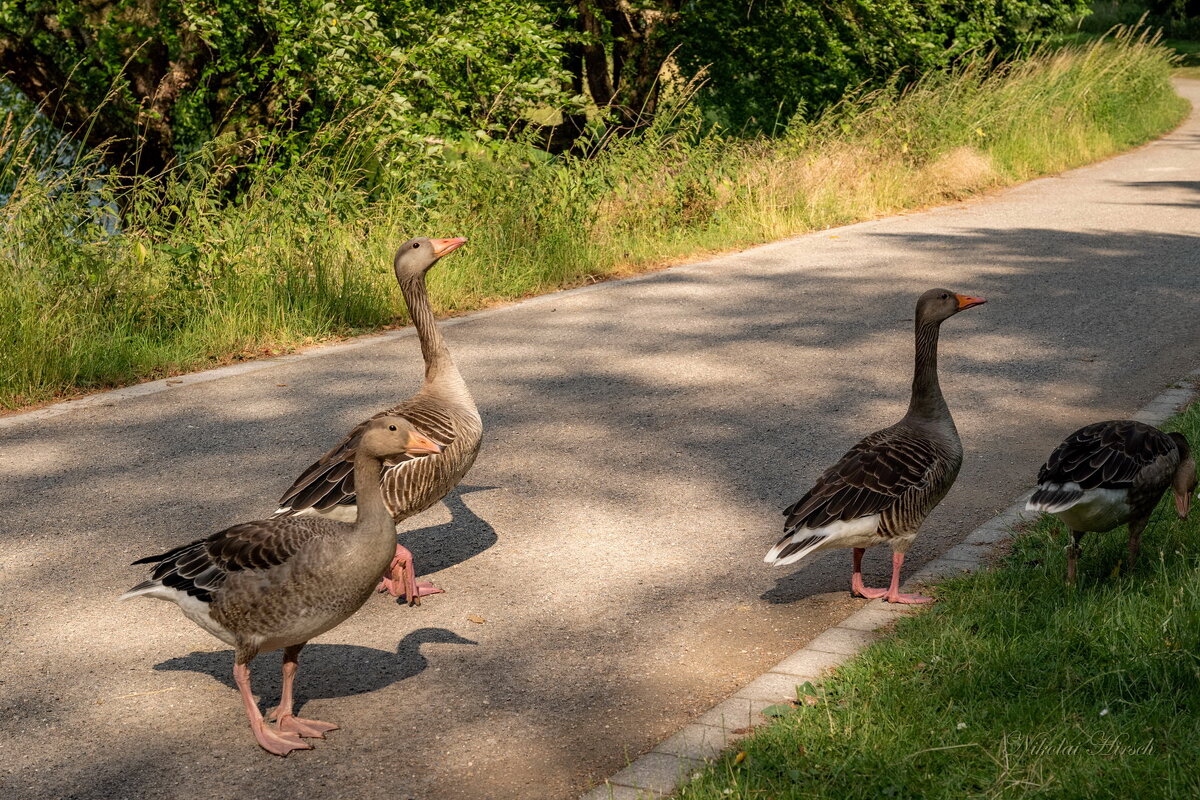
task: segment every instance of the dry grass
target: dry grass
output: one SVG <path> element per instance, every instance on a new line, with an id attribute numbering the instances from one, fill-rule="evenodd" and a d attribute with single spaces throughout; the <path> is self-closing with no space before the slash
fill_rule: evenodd
<path id="1" fill-rule="evenodd" d="M 452 313 L 643 269 L 701 252 L 726 250 L 934 203 L 1083 164 L 1145 141 L 1177 125 L 1187 106 L 1170 88 L 1171 54 L 1144 37 L 1126 33 L 1112 40 L 999 66 L 976 62 L 951 75 L 931 76 L 901 94 L 885 91 L 850 98 L 815 121 L 796 120 L 778 138 L 743 140 L 705 129 L 699 111 L 684 98 L 638 138 L 611 140 L 591 159 L 551 158 L 517 142 L 462 146 L 451 156 L 410 164 L 401 174 L 379 174 L 379 142 L 331 128 L 310 152 L 289 165 L 251 175 L 237 204 L 225 203 L 216 153 L 201 154 L 153 186 L 129 187 L 85 157 L 66 167 L 37 160 L 30 138 L 11 128 L 0 139 L 0 190 L 10 195 L 0 214 L 0 408 L 15 408 L 69 394 L 226 362 L 232 357 L 367 331 L 404 320 L 389 266 L 394 246 L 413 235 L 467 235 L 473 242 L 432 273 L 431 297 L 439 312 Z M 126 210 L 117 230 L 110 210 L 118 200 Z"/>

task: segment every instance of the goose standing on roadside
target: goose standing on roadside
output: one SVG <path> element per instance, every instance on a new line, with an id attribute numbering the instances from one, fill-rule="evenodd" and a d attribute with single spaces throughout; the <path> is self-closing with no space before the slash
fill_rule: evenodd
<path id="1" fill-rule="evenodd" d="M 155 564 L 150 579 L 130 589 L 121 599 L 144 596 L 176 602 L 186 617 L 235 649 L 234 677 L 256 740 L 266 751 L 283 756 L 296 749 L 312 749 L 301 737 L 322 738 L 337 725 L 293 716 L 293 684 L 300 652 L 308 640 L 340 624 L 366 602 L 394 557 L 395 528 L 379 482 L 385 459 L 400 456 L 416 459 L 441 453 L 441 446 L 420 433 L 404 417 L 382 416 L 365 425 L 357 442 L 353 471 L 358 500 L 358 514 L 354 524 L 313 517 L 284 517 L 240 524 L 171 551 L 134 562 Z M 258 653 L 284 648 L 282 693 L 272 728 L 263 717 L 251 691 L 249 663 Z"/>
<path id="2" fill-rule="evenodd" d="M 831 548 L 853 548 L 852 595 L 870 598 L 884 598 L 888 603 L 930 603 L 932 598 L 899 592 L 901 569 L 906 553 L 924 521 L 953 485 L 962 462 L 962 447 L 955 425 L 940 389 L 937 371 L 937 352 L 940 324 L 958 312 L 985 303 L 984 299 L 956 294 L 944 289 L 931 289 L 918 297 L 915 319 L 916 355 L 910 403 L 905 417 L 893 426 L 869 434 L 819 477 L 815 486 L 798 501 L 786 509 L 785 536 L 766 554 L 765 562 L 778 565 L 792 564 L 812 554 Z M 887 590 L 864 587 L 861 574 L 861 561 L 866 547 L 887 541 L 893 550 L 891 583 Z"/>
<path id="3" fill-rule="evenodd" d="M 1189 511 L 1192 494 L 1197 484 L 1196 465 L 1186 438 L 1180 433 L 1165 433 L 1152 426 L 1129 420 L 1115 420 L 1091 424 L 1076 431 L 1055 449 L 1038 473 L 1038 485 L 1026 509 L 1054 514 L 1066 524 L 1072 537 L 1068 546 L 1067 581 L 1074 584 L 1081 539 L 1085 532 L 1105 532 L 1127 522 L 1129 527 L 1128 563 L 1131 568 L 1139 554 L 1141 535 L 1164 492 L 1172 487 L 1177 515 L 1184 520 Z"/>
<path id="4" fill-rule="evenodd" d="M 439 455 L 386 465 L 382 477 L 383 494 L 395 524 L 437 503 L 462 480 L 476 459 L 483 430 L 480 415 L 434 318 L 425 283 L 426 272 L 440 259 L 467 242 L 465 238 L 433 239 L 418 237 L 401 245 L 394 258 L 394 271 L 419 340 L 425 367 L 425 380 L 417 393 L 411 398 L 377 415 L 402 416 L 418 431 L 445 447 Z M 347 436 L 307 469 L 283 495 L 276 516 L 318 515 L 343 520 L 355 519 L 356 497 L 352 474 L 356 448 L 369 419 L 356 426 Z M 393 561 L 379 587 L 394 596 L 406 598 L 410 605 L 419 605 L 421 597 L 443 591 L 428 583 L 416 581 L 411 551 L 397 544 Z"/>

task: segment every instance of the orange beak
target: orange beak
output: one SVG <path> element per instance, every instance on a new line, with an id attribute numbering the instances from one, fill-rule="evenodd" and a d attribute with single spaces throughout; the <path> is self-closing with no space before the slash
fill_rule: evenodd
<path id="1" fill-rule="evenodd" d="M 958 302 L 958 310 L 963 310 L 986 303 L 987 301 L 982 298 L 956 294 L 955 296 Z"/>
<path id="2" fill-rule="evenodd" d="M 405 453 L 410 456 L 418 456 L 438 454 L 442 452 L 443 447 L 427 437 L 415 431 L 408 432 L 408 439 L 406 444 Z"/>
<path id="3" fill-rule="evenodd" d="M 1181 520 L 1187 518 L 1190 509 L 1191 497 L 1191 491 L 1182 493 L 1176 492 L 1174 500 L 1178 516 Z"/>
<path id="4" fill-rule="evenodd" d="M 467 239 L 463 237 L 453 237 L 455 238 L 435 239 L 430 240 L 433 247 L 435 257 L 440 258 L 450 253 L 467 242 Z"/>

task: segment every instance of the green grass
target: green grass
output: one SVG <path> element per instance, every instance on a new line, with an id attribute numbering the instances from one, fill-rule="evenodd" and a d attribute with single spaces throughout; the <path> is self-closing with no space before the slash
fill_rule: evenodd
<path id="1" fill-rule="evenodd" d="M 77 393 L 287 349 L 404 321 L 389 262 L 395 245 L 413 235 L 467 235 L 472 242 L 432 272 L 432 300 L 440 313 L 453 313 L 659 265 L 673 259 L 739 247 L 955 198 L 1086 163 L 1148 140 L 1178 124 L 1187 107 L 1169 88 L 1170 54 L 1142 37 L 1126 33 L 1106 42 L 1043 53 L 993 70 L 980 62 L 923 81 L 901 95 L 885 91 L 852 97 L 814 122 L 795 121 L 780 138 L 748 140 L 704 131 L 698 109 L 680 96 L 643 136 L 607 142 L 593 158 L 551 158 L 517 142 L 470 146 L 386 173 L 387 149 L 355 136 L 352 121 L 329 130 L 307 156 L 237 177 L 246 188 L 234 205 L 223 202 L 229 175 L 220 154 L 236 144 L 222 141 L 153 185 L 121 180 L 85 157 L 67 169 L 36 163 L 32 141 L 10 122 L 0 135 L 0 187 L 13 193 L 0 210 L 0 409 L 22 407 Z M 119 233 L 114 228 L 96 197 L 125 208 Z"/>
<path id="2" fill-rule="evenodd" d="M 1080 798 L 1193 797 L 1200 795 L 1200 573 L 1200 519 L 1178 522 L 1168 494 L 1143 538 L 1142 555 L 1134 570 L 1117 569 L 1125 554 L 1126 528 L 1085 537 L 1077 587 L 1065 585 L 1065 532 L 1047 515 L 1017 536 L 1012 551 L 992 570 L 946 582 L 935 591 L 939 602 L 926 613 L 901 622 L 895 635 L 871 647 L 819 687 L 816 706 L 803 706 L 745 740 L 740 764 L 734 753 L 714 764 L 677 795 L 688 800 L 743 798 L 857 798 L 1076 797 Z M 1184 432 L 1193 444 L 1200 444 L 1200 404 L 1166 427 Z"/>

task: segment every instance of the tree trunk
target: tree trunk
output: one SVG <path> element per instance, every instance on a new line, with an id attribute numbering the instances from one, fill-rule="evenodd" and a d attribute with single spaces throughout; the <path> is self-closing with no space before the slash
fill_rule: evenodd
<path id="1" fill-rule="evenodd" d="M 589 91 L 596 106 L 614 111 L 620 129 L 630 131 L 648 124 L 653 118 L 661 91 L 660 73 L 669 55 L 666 46 L 666 34 L 678 15 L 681 0 L 661 0 L 651 5 L 636 8 L 627 0 L 580 0 L 578 5 L 582 31 L 587 37 L 583 46 L 583 58 Z"/>

